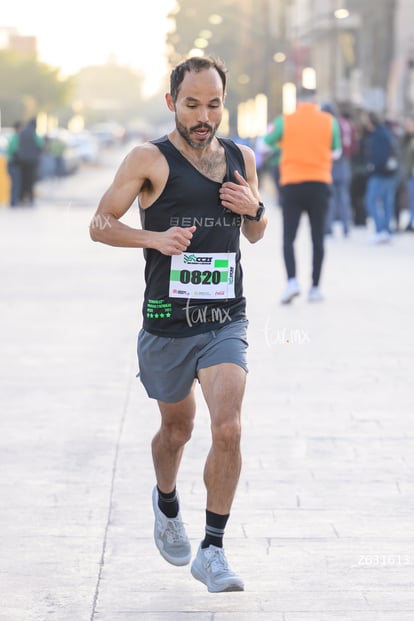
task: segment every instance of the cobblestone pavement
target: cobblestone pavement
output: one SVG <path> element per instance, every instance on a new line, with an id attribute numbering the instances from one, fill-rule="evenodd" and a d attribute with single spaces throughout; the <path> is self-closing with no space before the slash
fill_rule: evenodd
<path id="1" fill-rule="evenodd" d="M 87 225 L 109 173 L 104 171 L 92 179 L 88 176 L 42 186 L 36 209 L 0 209 L 0 497 L 0 621 L 414 621 L 414 432 L 413 403 L 414 235 L 400 233 L 390 245 L 371 246 L 366 229 L 355 229 L 349 239 L 328 239 L 323 281 L 326 302 L 312 305 L 306 299 L 310 268 L 310 247 L 306 219 L 302 223 L 296 246 L 302 294 L 289 308 L 278 304 L 285 283 L 281 255 L 279 211 L 268 198 L 270 223 L 265 239 L 254 247 L 243 242 L 244 273 L 250 323 L 249 375 L 243 415 L 243 471 L 225 540 L 229 562 L 245 579 L 245 593 L 211 594 L 190 576 L 189 567 L 175 568 L 165 563 L 154 546 L 151 492 L 154 482 L 149 443 L 159 423 L 156 405 L 147 398 L 136 377 L 135 347 L 143 288 L 142 251 L 112 248 L 90 242 Z M 183 516 L 195 551 L 203 532 L 205 496 L 201 473 L 209 446 L 209 416 L 198 391 L 199 410 L 194 435 L 185 452 L 179 480 Z M 126 218 L 133 225 L 139 220 L 136 208 Z"/>

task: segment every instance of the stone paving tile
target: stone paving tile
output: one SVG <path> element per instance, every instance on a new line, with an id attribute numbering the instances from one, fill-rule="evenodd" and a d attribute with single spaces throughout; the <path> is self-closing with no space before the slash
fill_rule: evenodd
<path id="1" fill-rule="evenodd" d="M 359 618 L 358 616 L 351 617 L 349 613 L 345 614 L 332 611 L 326 614 L 321 612 L 315 614 L 315 612 L 309 613 L 286 613 L 283 617 L 283 621 L 348 621 L 353 618 L 356 619 L 360 618 L 366 621 L 411 621 L 411 612 L 403 613 L 399 612 L 398 610 L 391 612 L 379 612 L 364 611 Z"/>
<path id="2" fill-rule="evenodd" d="M 139 621 L 188 621 L 192 620 L 197 621 L 212 621 L 213 619 L 217 619 L 216 615 L 209 612 L 201 612 L 193 610 L 195 611 L 183 612 L 173 612 L 169 611 L 165 612 L 142 612 L 138 613 L 133 611 L 120 611 L 104 613 L 106 612 L 97 612 L 94 618 L 98 621 L 112 621 L 114 618 L 114 613 L 119 621 L 134 621 L 139 619 Z M 275 621 L 279 621 L 276 618 Z M 253 616 L 252 619 L 254 621 Z"/>

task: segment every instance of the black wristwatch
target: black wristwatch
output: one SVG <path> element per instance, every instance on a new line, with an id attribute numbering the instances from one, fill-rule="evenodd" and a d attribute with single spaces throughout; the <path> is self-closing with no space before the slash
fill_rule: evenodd
<path id="1" fill-rule="evenodd" d="M 245 215 L 244 216 L 245 219 L 252 221 L 259 222 L 262 218 L 265 211 L 265 207 L 263 203 L 259 201 L 259 206 L 257 212 L 255 216 Z"/>

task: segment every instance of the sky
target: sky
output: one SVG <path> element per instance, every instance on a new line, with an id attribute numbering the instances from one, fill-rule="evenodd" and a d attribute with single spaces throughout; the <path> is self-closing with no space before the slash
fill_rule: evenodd
<path id="1" fill-rule="evenodd" d="M 11 0 L 2 3 L 0 14 L 0 27 L 14 27 L 21 35 L 35 35 L 38 39 L 38 56 L 40 60 L 55 67 L 61 67 L 63 75 L 69 75 L 78 71 L 82 66 L 105 63 L 111 55 L 118 63 L 130 66 L 143 72 L 146 77 L 145 91 L 149 94 L 156 90 L 163 75 L 167 72 L 165 56 L 165 33 L 171 28 L 166 16 L 175 5 L 175 0 L 114 0 L 110 2 L 94 0 L 66 0 L 59 2 L 55 0 Z"/>

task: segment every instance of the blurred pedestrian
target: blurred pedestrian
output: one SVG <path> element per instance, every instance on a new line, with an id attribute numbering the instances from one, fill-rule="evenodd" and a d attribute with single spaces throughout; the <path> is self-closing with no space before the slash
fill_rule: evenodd
<path id="1" fill-rule="evenodd" d="M 34 205 L 34 189 L 37 179 L 40 160 L 43 144 L 43 140 L 38 134 L 36 130 L 36 119 L 32 117 L 21 130 L 19 134 L 19 139 L 18 158 L 20 163 L 22 176 L 22 202 L 32 206 Z"/>
<path id="2" fill-rule="evenodd" d="M 409 216 L 405 231 L 409 232 L 414 232 L 414 120 L 408 119 L 406 128 L 402 143 L 402 170 L 404 177 L 408 198 L 408 206 Z"/>
<path id="3" fill-rule="evenodd" d="M 395 152 L 394 139 L 388 127 L 382 122 L 376 113 L 370 111 L 365 118 L 365 123 L 368 134 L 366 141 L 366 147 L 365 158 L 368 175 L 368 179 L 365 198 L 367 213 L 373 221 L 375 228 L 375 233 L 371 240 L 374 243 L 385 243 L 391 241 L 391 225 L 395 206 L 396 178 L 398 171 L 398 160 Z"/>
<path id="4" fill-rule="evenodd" d="M 368 178 L 367 168 L 365 158 L 366 144 L 368 132 L 365 126 L 364 119 L 366 112 L 359 108 L 355 112 L 355 123 L 357 130 L 357 138 L 358 142 L 356 152 L 351 161 L 351 168 L 352 172 L 350 192 L 351 198 L 352 221 L 354 226 L 366 226 L 367 222 L 367 216 L 365 200 L 366 189 Z"/>
<path id="5" fill-rule="evenodd" d="M 346 238 L 349 234 L 352 220 L 351 195 L 350 191 L 352 175 L 352 169 L 351 160 L 358 150 L 358 139 L 356 127 L 347 111 L 338 106 L 337 110 L 329 104 L 321 107 L 326 111 L 332 114 L 337 118 L 340 130 L 342 151 L 340 156 L 332 161 L 332 192 L 329 200 L 328 213 L 326 225 L 326 234 L 333 235 L 334 231 L 334 224 L 337 220 L 341 223 L 343 234 Z"/>
<path id="6" fill-rule="evenodd" d="M 322 301 L 323 297 L 319 285 L 324 255 L 324 240 L 326 219 L 332 174 L 332 158 L 340 156 L 341 150 L 340 132 L 337 120 L 329 113 L 321 111 L 317 103 L 316 91 L 304 89 L 299 93 L 297 109 L 293 114 L 277 117 L 272 124 L 269 132 L 264 139 L 268 145 L 280 144 L 281 149 L 280 172 L 280 180 L 282 200 L 283 226 L 283 252 L 288 282 L 281 299 L 282 304 L 289 304 L 301 292 L 296 276 L 296 265 L 294 251 L 294 244 L 302 213 L 307 212 L 309 218 L 313 251 L 312 270 L 312 283 L 307 297 L 310 302 Z"/>
<path id="7" fill-rule="evenodd" d="M 242 579 L 229 568 L 223 549 L 223 538 L 240 474 L 240 415 L 246 377 L 246 317 L 240 260 L 240 231 L 252 244 L 263 237 L 267 219 L 259 196 L 255 157 L 251 148 L 215 136 L 223 115 L 227 71 L 222 63 L 211 58 L 192 57 L 172 70 L 166 104 L 175 115 L 175 127 L 168 135 L 134 148 L 122 163 L 112 184 L 102 198 L 90 228 L 92 239 L 112 245 L 144 248 L 146 287 L 143 308 L 143 326 L 138 339 L 139 375 L 149 397 L 157 400 L 161 415 L 161 427 L 151 443 L 156 479 L 153 495 L 155 519 L 155 542 L 162 556 L 173 565 L 187 565 L 191 558 L 191 546 L 184 529 L 176 486 L 178 472 L 185 444 L 190 440 L 196 409 L 194 383 L 199 380 L 211 417 L 212 445 L 204 468 L 204 480 L 207 490 L 205 535 L 191 566 L 191 574 L 212 592 L 244 590 Z M 132 228 L 119 221 L 138 197 L 143 230 Z"/>
<path id="8" fill-rule="evenodd" d="M 10 206 L 15 207 L 20 204 L 22 196 L 22 169 L 18 154 L 19 148 L 20 132 L 22 125 L 21 121 L 16 121 L 13 126 L 14 130 L 13 134 L 10 137 L 7 145 L 6 152 L 8 173 L 10 178 Z"/>
<path id="9" fill-rule="evenodd" d="M 281 151 L 279 146 L 275 146 L 271 151 L 268 156 L 267 162 L 267 166 L 271 174 L 274 185 L 276 192 L 277 200 L 277 204 L 281 207 L 282 203 L 282 199 L 280 181 L 280 167 Z"/>
<path id="10" fill-rule="evenodd" d="M 281 154 L 279 146 L 275 145 L 271 147 L 265 143 L 265 136 L 259 136 L 256 141 L 254 150 L 255 152 L 257 167 L 259 182 L 259 188 L 263 183 L 265 175 L 270 175 L 273 183 L 277 202 L 280 206 L 280 158 Z"/>

